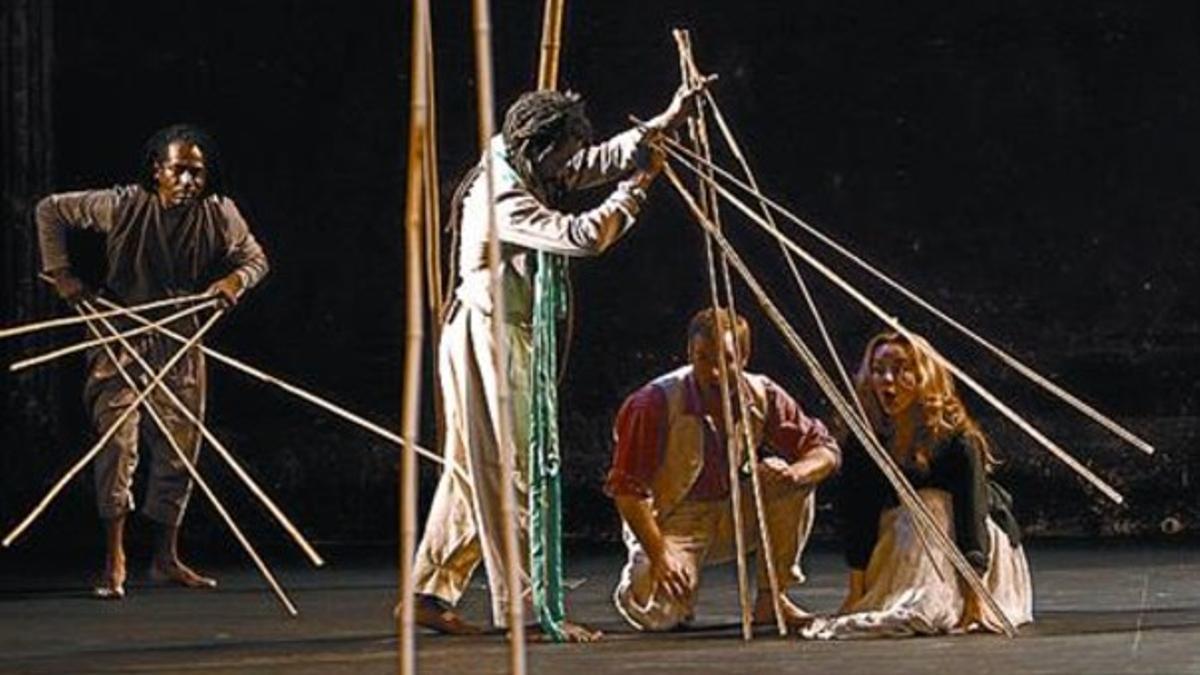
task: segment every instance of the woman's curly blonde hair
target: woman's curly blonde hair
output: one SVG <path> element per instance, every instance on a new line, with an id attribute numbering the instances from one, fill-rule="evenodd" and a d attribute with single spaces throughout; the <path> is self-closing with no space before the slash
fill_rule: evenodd
<path id="1" fill-rule="evenodd" d="M 910 355 L 916 374 L 916 395 L 914 404 L 920 406 L 922 422 L 911 448 L 898 450 L 896 460 L 904 460 L 923 471 L 928 470 L 934 449 L 949 438 L 960 435 L 972 446 L 983 454 L 986 467 L 990 468 L 997 463 L 987 439 L 966 409 L 957 391 L 954 379 L 927 341 L 911 332 L 907 335 L 892 331 L 884 331 L 868 341 L 855 376 L 855 388 L 871 425 L 878 432 L 888 430 L 891 424 L 887 414 L 881 409 L 870 382 L 874 355 L 880 347 L 890 344 L 899 346 Z"/>

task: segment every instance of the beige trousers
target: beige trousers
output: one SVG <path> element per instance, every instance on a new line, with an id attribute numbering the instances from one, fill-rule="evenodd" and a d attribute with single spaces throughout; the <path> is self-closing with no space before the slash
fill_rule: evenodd
<path id="1" fill-rule="evenodd" d="M 161 524 L 178 526 L 182 521 L 192 489 L 192 481 L 183 463 L 149 415 L 139 408 L 128 416 L 94 462 L 97 505 L 101 518 L 110 519 L 125 515 L 134 509 L 133 482 L 139 459 L 139 448 L 149 450 L 151 460 L 142 514 Z M 85 404 L 90 411 L 97 434 L 103 434 L 134 402 L 138 393 L 130 388 L 102 349 L 95 349 L 89 353 L 89 370 L 84 389 Z M 204 415 L 206 380 L 203 353 L 194 347 L 162 380 L 201 421 Z M 202 442 L 199 430 L 181 413 L 161 390 L 156 388 L 146 400 L 154 407 L 179 446 L 194 464 Z M 145 336 L 129 339 L 130 344 L 157 370 L 179 346 L 163 338 Z M 142 389 L 153 380 L 122 346 L 113 344 L 121 365 Z"/>
<path id="2" fill-rule="evenodd" d="M 485 565 L 492 602 L 493 624 L 507 626 L 507 580 L 502 538 L 501 445 L 497 437 L 496 414 L 508 414 L 513 446 L 506 449 L 527 448 L 530 395 L 531 336 L 528 327 L 507 325 L 510 404 L 505 411 L 499 406 L 496 384 L 491 317 L 476 309 L 461 305 L 455 309 L 444 330 L 439 347 L 439 382 L 444 404 L 446 435 L 442 455 L 460 465 L 469 477 L 468 481 L 450 470 L 442 473 L 416 556 L 414 572 L 415 592 L 435 596 L 452 604 L 458 603 L 481 559 Z M 516 489 L 518 511 L 524 515 L 527 490 L 524 477 L 525 452 L 515 452 L 514 473 L 509 477 Z M 522 579 L 526 578 L 525 563 L 527 547 L 525 517 L 520 517 L 518 527 Z"/>
<path id="3" fill-rule="evenodd" d="M 703 567 L 736 559 L 736 546 L 732 514 L 728 499 L 714 501 L 684 501 L 658 523 L 667 545 L 681 555 L 692 584 L 686 597 L 681 600 L 670 598 L 653 587 L 649 560 L 641 544 L 626 526 L 624 534 L 628 557 L 613 597 L 618 612 L 635 628 L 646 631 L 671 630 L 694 617 Z M 782 593 L 804 580 L 800 559 L 812 528 L 815 508 L 814 488 L 807 487 L 764 494 L 767 526 L 771 541 L 774 565 Z M 759 537 L 751 487 L 746 481 L 741 492 L 744 533 L 748 550 L 759 550 Z M 756 585 L 760 592 L 769 593 L 769 580 L 764 556 L 760 552 L 756 556 Z"/>

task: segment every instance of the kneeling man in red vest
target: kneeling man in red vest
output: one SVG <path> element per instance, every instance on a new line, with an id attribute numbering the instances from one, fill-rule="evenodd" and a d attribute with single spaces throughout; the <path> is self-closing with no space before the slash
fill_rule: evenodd
<path id="1" fill-rule="evenodd" d="M 839 467 L 840 449 L 819 420 L 806 416 L 792 397 L 768 377 L 732 368 L 739 356 L 743 367 L 750 353 L 750 331 L 745 319 L 727 310 L 707 309 L 695 315 L 688 326 L 688 365 L 651 381 L 626 399 L 615 422 L 613 462 L 605 487 L 623 519 L 628 558 L 613 597 L 621 616 L 640 631 L 672 630 L 693 620 L 703 567 L 735 559 L 736 554 L 724 409 L 721 400 L 720 350 L 724 352 L 737 439 L 744 436 L 737 390 L 746 398 L 751 441 L 758 450 L 758 465 L 751 467 L 744 451 L 737 460 L 746 548 L 755 548 L 760 536 L 748 471 L 757 471 L 765 503 L 765 518 L 785 621 L 790 627 L 804 624 L 810 616 L 787 597 L 787 589 L 803 580 L 799 559 L 813 524 L 815 486 Z M 774 623 L 774 607 L 764 555 L 757 551 L 754 621 Z"/>

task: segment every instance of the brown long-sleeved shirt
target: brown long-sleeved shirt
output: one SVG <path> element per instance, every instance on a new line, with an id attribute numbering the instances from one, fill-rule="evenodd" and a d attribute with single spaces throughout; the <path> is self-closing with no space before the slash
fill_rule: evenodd
<path id="1" fill-rule="evenodd" d="M 72 192 L 50 195 L 37 204 L 36 217 L 43 269 L 48 272 L 71 267 L 66 245 L 67 229 L 74 228 L 96 231 L 105 236 L 107 268 L 105 284 L 122 302 L 133 304 L 170 296 L 196 293 L 226 274 L 237 273 L 247 289 L 259 282 L 269 269 L 267 258 L 232 200 L 218 195 L 210 195 L 194 203 L 168 209 L 163 208 L 157 196 L 137 184 L 109 189 Z"/>

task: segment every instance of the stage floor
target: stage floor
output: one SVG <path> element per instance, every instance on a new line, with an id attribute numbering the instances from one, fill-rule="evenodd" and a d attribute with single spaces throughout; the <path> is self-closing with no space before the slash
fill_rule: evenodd
<path id="1" fill-rule="evenodd" d="M 1029 552 L 1034 575 L 1036 621 L 1013 642 L 994 635 L 825 643 L 781 639 L 763 630 L 750 645 L 740 641 L 736 624 L 736 590 L 731 566 L 708 572 L 696 629 L 667 635 L 642 635 L 626 629 L 608 600 L 621 559 L 616 550 L 571 556 L 568 577 L 587 580 L 568 599 L 574 617 L 606 631 L 606 641 L 592 645 L 530 645 L 528 652 L 529 670 L 541 673 L 742 673 L 767 672 L 906 673 L 1200 673 L 1200 545 L 1032 545 Z M 396 669 L 392 618 L 395 572 L 388 552 L 332 548 L 324 550 L 329 565 L 321 571 L 280 564 L 277 574 L 301 610 L 300 617 L 289 620 L 249 564 L 218 568 L 222 588 L 212 593 L 146 586 L 135 573 L 126 601 L 110 604 L 86 598 L 82 583 L 90 560 L 43 566 L 21 559 L 20 551 L 0 553 L 0 621 L 0 673 L 387 673 Z M 462 639 L 422 633 L 418 642 L 420 671 L 434 673 L 505 672 L 507 647 L 501 634 Z M 825 612 L 839 605 L 844 573 L 837 553 L 827 550 L 811 552 L 806 563 L 809 581 L 795 597 L 811 609 Z M 488 600 L 479 574 L 462 607 L 471 618 L 483 621 Z M 271 559 L 293 559 L 290 552 L 279 551 Z"/>

